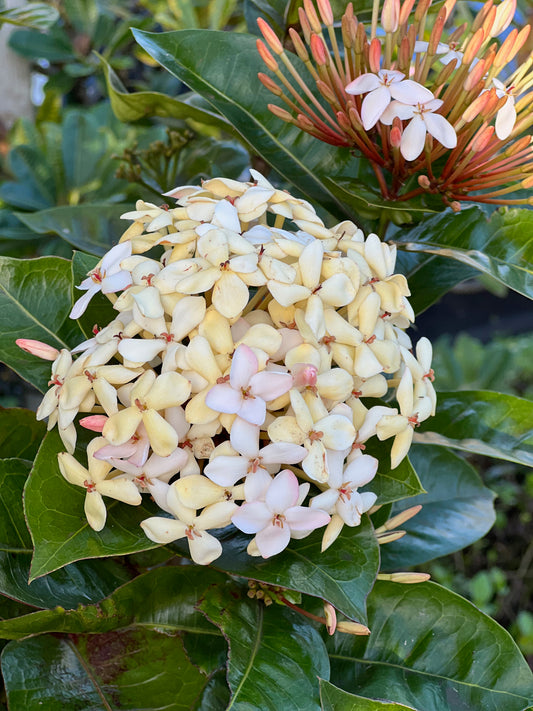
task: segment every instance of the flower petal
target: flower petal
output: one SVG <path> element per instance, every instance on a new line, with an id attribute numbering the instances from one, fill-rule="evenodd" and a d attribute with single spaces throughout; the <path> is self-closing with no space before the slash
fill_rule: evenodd
<path id="1" fill-rule="evenodd" d="M 425 123 L 419 115 L 416 114 L 404 130 L 401 137 L 400 150 L 406 160 L 415 160 L 423 151 L 425 142 L 427 129 Z"/>
<path id="2" fill-rule="evenodd" d="M 365 97 L 362 104 L 361 111 L 361 117 L 365 131 L 371 129 L 377 122 L 391 101 L 391 92 L 389 88 L 384 86 L 379 86 Z"/>
<path id="3" fill-rule="evenodd" d="M 290 525 L 291 530 L 300 531 L 314 530 L 319 527 L 326 525 L 330 520 L 330 516 L 324 511 L 320 509 L 311 509 L 307 507 L 299 506 L 295 506 L 286 510 L 285 515 L 287 523 Z"/>
<path id="4" fill-rule="evenodd" d="M 291 470 L 285 469 L 276 475 L 266 494 L 265 499 L 266 504 L 273 513 L 282 513 L 288 508 L 295 505 L 298 498 L 298 479 Z"/>
<path id="5" fill-rule="evenodd" d="M 232 522 L 239 530 L 249 534 L 256 533 L 268 525 L 272 518 L 272 513 L 265 503 L 260 501 L 255 501 L 243 504 L 232 516 Z"/>
<path id="6" fill-rule="evenodd" d="M 346 93 L 353 95 L 357 95 L 369 92 L 378 89 L 382 84 L 379 77 L 377 75 L 370 73 L 366 73 L 361 75 L 347 85 L 345 88 Z"/>
<path id="7" fill-rule="evenodd" d="M 256 534 L 255 542 L 263 558 L 268 558 L 280 552 L 286 548 L 290 540 L 290 527 L 286 524 L 281 526 L 271 523 Z"/>
<path id="8" fill-rule="evenodd" d="M 214 411 L 231 414 L 235 414 L 241 407 L 243 399 L 241 393 L 234 389 L 227 382 L 215 385 L 210 389 L 205 397 L 205 404 Z"/>
<path id="9" fill-rule="evenodd" d="M 442 115 L 434 113 L 424 113 L 424 119 L 428 132 L 445 147 L 450 149 L 456 147 L 457 143 L 457 136 L 454 128 Z"/>

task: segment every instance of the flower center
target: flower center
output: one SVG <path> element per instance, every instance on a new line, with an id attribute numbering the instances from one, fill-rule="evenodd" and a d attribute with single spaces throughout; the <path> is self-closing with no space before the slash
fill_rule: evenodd
<path id="1" fill-rule="evenodd" d="M 105 275 L 105 272 L 103 276 L 100 268 L 97 268 L 90 272 L 90 276 L 93 281 L 98 284 L 102 283 L 102 281 Z"/>
<path id="2" fill-rule="evenodd" d="M 284 527 L 285 517 L 284 515 L 280 514 L 275 514 L 272 520 L 272 524 L 275 526 L 282 528 Z"/>
<path id="3" fill-rule="evenodd" d="M 84 480 L 83 484 L 87 491 L 87 493 L 93 493 L 96 489 L 96 485 L 93 481 L 89 480 Z"/>
<path id="4" fill-rule="evenodd" d="M 194 524 L 190 524 L 187 528 L 185 532 L 186 537 L 190 540 L 192 541 L 195 537 L 199 537 L 202 535 L 195 528 Z"/>

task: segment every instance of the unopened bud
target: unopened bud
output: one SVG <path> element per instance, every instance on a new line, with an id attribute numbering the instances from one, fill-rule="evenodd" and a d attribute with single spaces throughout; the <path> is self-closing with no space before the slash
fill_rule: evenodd
<path id="1" fill-rule="evenodd" d="M 407 22 L 415 2 L 415 0 L 404 0 L 401 6 L 399 17 L 399 25 L 403 25 Z"/>
<path id="2" fill-rule="evenodd" d="M 306 43 L 309 44 L 312 31 L 307 17 L 303 8 L 299 6 L 298 10 L 298 14 L 300 26 Z"/>
<path id="3" fill-rule="evenodd" d="M 521 181 L 521 187 L 525 189 L 529 189 L 533 187 L 533 176 L 530 176 Z"/>
<path id="4" fill-rule="evenodd" d="M 370 629 L 366 626 L 360 623 L 345 620 L 347 621 L 343 621 L 337 622 L 336 631 L 359 636 L 366 636 L 370 634 Z"/>
<path id="5" fill-rule="evenodd" d="M 357 29 L 357 19 L 353 15 L 353 6 L 351 4 L 347 7 L 351 9 L 351 14 L 348 9 L 347 9 L 342 18 L 341 24 L 342 30 L 342 37 L 344 46 L 349 49 L 354 45 Z"/>
<path id="6" fill-rule="evenodd" d="M 492 138 L 495 130 L 494 126 L 486 126 L 479 131 L 478 131 L 472 140 L 468 148 L 475 153 L 483 151 L 486 147 Z"/>
<path id="7" fill-rule="evenodd" d="M 328 63 L 329 57 L 327 49 L 325 44 L 319 35 L 315 34 L 312 34 L 310 44 L 311 51 L 314 61 L 320 66 L 324 66 Z"/>
<path id="8" fill-rule="evenodd" d="M 484 32 L 485 37 L 488 37 L 493 26 L 496 16 L 496 9 L 493 5 L 487 13 L 481 26 Z"/>
<path id="9" fill-rule="evenodd" d="M 328 602 L 324 602 L 324 613 L 326 621 L 326 628 L 329 635 L 333 635 L 336 629 L 337 625 L 336 611 L 334 607 Z"/>
<path id="10" fill-rule="evenodd" d="M 414 584 L 427 581 L 431 576 L 425 573 L 409 572 L 396 572 L 398 573 L 386 574 L 377 574 L 377 579 L 404 584 Z"/>
<path id="11" fill-rule="evenodd" d="M 356 39 L 355 46 L 355 50 L 356 54 L 363 54 L 365 47 L 367 44 L 367 38 L 364 26 L 362 22 L 360 22 L 357 27 Z"/>
<path id="12" fill-rule="evenodd" d="M 414 19 L 417 24 L 427 12 L 430 6 L 431 6 L 432 0 L 419 0 L 415 13 Z"/>
<path id="13" fill-rule="evenodd" d="M 446 20 L 447 14 L 445 8 L 441 8 L 438 14 L 436 19 L 431 33 L 428 45 L 428 54 L 433 57 L 437 52 L 438 45 L 440 41 Z"/>
<path id="14" fill-rule="evenodd" d="M 274 104 L 268 104 L 267 108 L 276 116 L 284 121 L 294 124 L 295 120 L 291 114 L 283 108 L 278 106 Z"/>
<path id="15" fill-rule="evenodd" d="M 371 41 L 369 49 L 369 56 L 368 58 L 371 72 L 377 73 L 380 69 L 381 51 L 381 44 L 380 40 L 376 37 Z"/>
<path id="16" fill-rule="evenodd" d="M 450 204 L 450 206 L 452 210 L 454 213 L 458 213 L 461 212 L 461 206 L 460 202 L 456 201 L 452 201 Z M 429 575 L 428 578 L 429 580 Z"/>
<path id="17" fill-rule="evenodd" d="M 379 545 L 382 545 L 396 541 L 403 537 L 406 533 L 406 531 L 400 530 L 391 531 L 382 533 L 376 535 L 377 541 Z"/>
<path id="18" fill-rule="evenodd" d="M 466 46 L 462 62 L 465 65 L 470 65 L 476 56 L 482 45 L 484 41 L 485 37 L 484 31 L 480 28 L 474 35 L 470 40 Z"/>
<path id="19" fill-rule="evenodd" d="M 86 429 L 92 431 L 96 432 L 101 433 L 108 419 L 108 417 L 104 415 L 93 415 L 80 419 L 79 424 Z"/>
<path id="20" fill-rule="evenodd" d="M 335 94 L 331 88 L 328 84 L 321 80 L 317 80 L 316 84 L 317 88 L 322 96 L 329 104 L 334 105 L 338 105 L 338 100 Z"/>
<path id="21" fill-rule="evenodd" d="M 482 79 L 486 72 L 486 61 L 483 59 L 478 62 L 472 69 L 468 74 L 463 84 L 464 91 L 470 91 L 476 87 Z"/>
<path id="22" fill-rule="evenodd" d="M 277 62 L 262 40 L 258 39 L 256 42 L 256 47 L 259 54 L 261 58 L 266 65 L 271 71 L 276 72 L 278 71 L 278 64 Z"/>
<path id="23" fill-rule="evenodd" d="M 391 146 L 395 148 L 399 148 L 401 143 L 402 133 L 401 128 L 397 126 L 393 126 L 390 131 L 390 142 Z"/>
<path id="24" fill-rule="evenodd" d="M 274 53 L 279 55 L 284 52 L 283 46 L 274 31 L 266 21 L 259 17 L 257 19 L 257 23 L 262 34 L 265 40 Z"/>
<path id="25" fill-rule="evenodd" d="M 428 176 L 424 175 L 419 175 L 417 180 L 420 187 L 424 189 L 424 190 L 428 190 L 430 188 L 431 184 L 429 179 Z"/>
<path id="26" fill-rule="evenodd" d="M 281 96 L 283 92 L 279 86 L 268 76 L 262 72 L 258 73 L 258 77 L 261 83 L 272 93 L 277 96 Z"/>
<path id="27" fill-rule="evenodd" d="M 334 20 L 332 9 L 329 0 L 317 0 L 317 4 L 322 21 L 326 26 L 333 26 Z"/>
<path id="28" fill-rule="evenodd" d="M 494 38 L 503 32 L 510 24 L 515 14 L 517 4 L 516 0 L 504 0 L 496 7 L 496 14 L 494 22 L 490 31 L 490 36 Z"/>
<path id="29" fill-rule="evenodd" d="M 53 347 L 37 340 L 21 338 L 23 339 L 16 339 L 15 343 L 21 349 L 30 354 L 45 360 L 54 361 L 59 355 L 59 351 Z"/>
<path id="30" fill-rule="evenodd" d="M 311 0 L 304 0 L 303 2 L 304 10 L 310 25 L 312 31 L 318 34 L 320 34 L 322 30 L 321 25 L 314 6 Z"/>
<path id="31" fill-rule="evenodd" d="M 466 123 L 469 123 L 475 119 L 485 108 L 489 100 L 489 96 L 490 92 L 484 92 L 477 97 L 463 113 L 462 118 Z"/>
<path id="32" fill-rule="evenodd" d="M 400 5 L 400 0 L 384 0 L 381 18 L 381 24 L 386 33 L 394 33 L 397 29 L 399 25 Z"/>
<path id="33" fill-rule="evenodd" d="M 289 35 L 292 42 L 295 50 L 300 59 L 304 62 L 309 61 L 309 55 L 306 47 L 301 38 L 294 28 L 290 27 L 289 30 Z"/>
<path id="34" fill-rule="evenodd" d="M 293 384 L 297 387 L 315 387 L 317 381 L 318 369 L 313 364 L 297 363 L 291 369 L 291 373 L 293 377 Z"/>

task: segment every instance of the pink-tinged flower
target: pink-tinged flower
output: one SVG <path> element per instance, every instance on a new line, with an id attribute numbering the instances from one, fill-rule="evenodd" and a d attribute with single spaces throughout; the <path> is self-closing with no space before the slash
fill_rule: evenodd
<path id="1" fill-rule="evenodd" d="M 433 94 L 427 89 L 413 80 L 404 79 L 404 74 L 396 70 L 381 70 L 376 74 L 366 73 L 358 77 L 346 86 L 346 93 L 354 95 L 367 94 L 362 104 L 361 111 L 361 117 L 364 128 L 368 130 L 376 124 L 393 99 L 406 104 L 414 104 L 426 102 L 433 98 Z"/>
<path id="2" fill-rule="evenodd" d="M 398 117 L 403 120 L 412 119 L 402 133 L 400 148 L 401 153 L 406 160 L 414 160 L 423 152 L 427 133 L 431 135 L 446 148 L 455 148 L 457 144 L 457 136 L 453 127 L 442 115 L 435 113 L 443 104 L 443 100 L 431 98 L 431 100 L 413 105 L 408 105 L 398 101 L 392 102 L 382 116 L 381 121 L 386 125 L 391 125 L 394 118 Z"/>
<path id="3" fill-rule="evenodd" d="M 114 246 L 102 259 L 100 265 L 90 272 L 88 277 L 77 288 L 87 292 L 77 300 L 70 314 L 70 318 L 77 319 L 84 313 L 92 297 L 100 291 L 104 293 L 114 293 L 125 289 L 133 283 L 130 272 L 121 269 L 120 264 L 124 259 L 131 256 L 131 242 L 127 241 Z"/>
<path id="4" fill-rule="evenodd" d="M 229 381 L 216 384 L 210 389 L 205 398 L 206 405 L 213 410 L 224 413 L 234 414 L 252 424 L 260 425 L 264 422 L 266 415 L 266 402 L 276 399 L 290 390 L 293 380 L 291 374 L 284 372 L 264 371 L 258 372 L 258 360 L 251 348 L 242 343 L 234 352 L 229 377 Z"/>
<path id="5" fill-rule="evenodd" d="M 297 505 L 299 494 L 298 480 L 294 473 L 287 469 L 279 473 L 273 480 L 266 492 L 264 501 L 255 501 L 243 504 L 232 516 L 232 523 L 244 533 L 255 534 L 255 542 L 259 551 L 264 558 L 270 557 L 284 550 L 290 541 L 291 531 L 311 531 L 325 525 L 330 521 L 330 517 L 326 512 Z"/>
<path id="6" fill-rule="evenodd" d="M 251 424 L 239 418 L 234 421 L 231 431 L 231 444 L 240 456 L 221 455 L 214 457 L 204 469 L 204 474 L 217 484 L 225 487 L 232 486 L 240 479 L 246 477 L 247 481 L 259 472 L 264 473 L 280 471 L 281 465 L 297 464 L 302 461 L 307 454 L 306 449 L 301 446 L 284 442 L 272 443 L 260 448 L 259 443 L 259 426 Z"/>

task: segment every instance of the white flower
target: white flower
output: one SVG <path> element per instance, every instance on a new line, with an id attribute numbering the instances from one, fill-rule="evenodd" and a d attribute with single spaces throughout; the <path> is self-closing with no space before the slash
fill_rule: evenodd
<path id="1" fill-rule="evenodd" d="M 425 103 L 416 103 L 416 105 L 409 105 L 396 101 L 389 105 L 381 118 L 382 124 L 391 125 L 394 118 L 398 117 L 403 120 L 412 119 L 403 132 L 401 137 L 400 150 L 406 160 L 415 160 L 423 151 L 427 133 L 431 135 L 447 148 L 455 148 L 457 144 L 457 136 L 453 127 L 442 115 L 435 113 L 443 104 L 442 100 L 433 98 Z"/>
<path id="2" fill-rule="evenodd" d="M 87 291 L 75 304 L 70 314 L 70 318 L 77 319 L 84 313 L 91 299 L 100 290 L 104 293 L 114 293 L 125 289 L 132 284 L 131 273 L 121 269 L 120 262 L 131 255 L 131 242 L 127 241 L 114 246 L 102 259 L 100 265 L 90 272 L 88 277 L 76 288 Z"/>
<path id="3" fill-rule="evenodd" d="M 346 86 L 346 93 L 354 95 L 367 94 L 362 104 L 361 117 L 365 130 L 372 128 L 381 117 L 383 113 L 393 99 L 409 104 L 423 103 L 434 97 L 429 90 L 412 80 L 404 79 L 404 74 L 396 70 L 379 70 L 378 74 L 366 73 L 358 77 Z"/>
<path id="4" fill-rule="evenodd" d="M 331 517 L 325 512 L 319 509 L 312 509 L 297 505 L 299 494 L 298 480 L 294 473 L 289 470 L 283 470 L 273 479 L 266 492 L 264 501 L 255 501 L 243 504 L 232 516 L 232 521 L 237 528 L 246 533 L 255 534 L 255 542 L 260 553 L 265 558 L 275 555 L 285 549 L 289 542 L 291 535 L 291 530 L 298 531 L 311 531 L 328 523 Z"/>
<path id="5" fill-rule="evenodd" d="M 506 88 L 504 84 L 496 78 L 492 78 L 492 82 L 496 90 L 496 94 L 499 99 L 507 96 L 506 102 L 501 109 L 498 110 L 495 125 L 495 131 L 497 136 L 500 140 L 504 140 L 509 137 L 513 130 L 516 121 L 517 115 L 515 107 L 515 99 L 512 93 L 512 87 Z"/>

